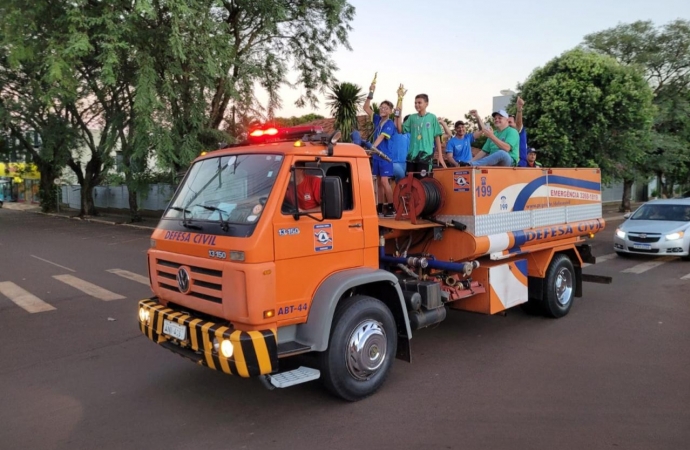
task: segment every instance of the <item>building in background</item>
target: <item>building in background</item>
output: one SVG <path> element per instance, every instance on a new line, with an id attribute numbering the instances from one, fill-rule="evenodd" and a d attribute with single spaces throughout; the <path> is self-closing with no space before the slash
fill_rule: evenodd
<path id="1" fill-rule="evenodd" d="M 498 111 L 502 109 L 506 110 L 512 98 L 516 93 L 509 89 L 505 89 L 500 91 L 501 96 L 494 96 L 492 106 L 492 112 Z"/>
<path id="2" fill-rule="evenodd" d="M 39 203 L 39 195 L 40 173 L 23 147 L 14 139 L 10 138 L 8 134 L 3 134 L 0 138 L 0 202 L 9 202 Z M 40 137 L 36 132 L 26 131 L 26 138 L 37 147 L 41 146 Z"/>

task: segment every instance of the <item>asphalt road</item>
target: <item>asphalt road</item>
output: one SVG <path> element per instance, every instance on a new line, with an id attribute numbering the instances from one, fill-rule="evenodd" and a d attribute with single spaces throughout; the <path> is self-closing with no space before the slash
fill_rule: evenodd
<path id="1" fill-rule="evenodd" d="M 453 312 L 439 327 L 418 332 L 412 342 L 413 364 L 396 361 L 384 388 L 369 399 L 352 404 L 330 397 L 316 381 L 284 390 L 267 391 L 257 380 L 244 380 L 196 366 L 148 341 L 138 332 L 135 302 L 151 294 L 145 280 L 149 231 L 0 209 L 0 287 L 4 292 L 26 290 L 23 306 L 39 310 L 32 314 L 0 292 L 0 449 L 445 449 L 604 449 L 681 449 L 690 447 L 690 281 L 690 263 L 678 260 L 610 257 L 614 222 L 593 241 L 595 255 L 608 259 L 585 271 L 615 277 L 612 285 L 588 284 L 566 319 L 555 320 L 526 316 L 519 308 L 502 317 Z"/>

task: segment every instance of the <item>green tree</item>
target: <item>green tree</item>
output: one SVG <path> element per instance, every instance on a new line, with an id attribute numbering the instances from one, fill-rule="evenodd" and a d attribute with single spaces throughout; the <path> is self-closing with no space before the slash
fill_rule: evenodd
<path id="1" fill-rule="evenodd" d="M 331 86 L 330 91 L 327 95 L 327 104 L 330 108 L 331 114 L 335 120 L 334 129 L 341 131 L 343 142 L 351 142 L 351 135 L 352 131 L 358 128 L 358 121 L 357 117 L 364 98 L 361 88 L 356 84 L 345 82 L 340 83 L 336 83 Z"/>
<path id="2" fill-rule="evenodd" d="M 687 118 L 690 110 L 690 21 L 678 19 L 660 27 L 655 27 L 651 21 L 640 21 L 628 24 L 622 24 L 606 30 L 588 35 L 584 39 L 584 47 L 613 57 L 621 63 L 642 68 L 648 81 L 654 92 L 654 103 L 657 109 L 654 125 L 653 146 L 635 168 L 641 175 L 656 174 L 664 194 L 670 196 L 676 183 L 687 183 L 690 167 L 690 122 Z M 626 184 L 632 183 L 630 178 Z"/>
<path id="3" fill-rule="evenodd" d="M 321 115 L 313 113 L 309 113 L 298 117 L 294 116 L 288 118 L 280 117 L 275 117 L 272 119 L 268 120 L 268 123 L 272 124 L 278 127 L 288 127 L 297 126 L 319 120 L 325 119 L 325 117 Z"/>
<path id="4" fill-rule="evenodd" d="M 7 42 L 4 31 L 0 36 L 0 128 L 6 130 L 8 140 L 14 141 L 37 167 L 40 173 L 39 192 L 43 212 L 55 211 L 57 207 L 57 191 L 52 181 L 61 175 L 62 169 L 71 156 L 70 151 L 74 146 L 77 139 L 77 135 L 71 125 L 71 116 L 64 103 L 47 94 L 54 90 L 54 85 L 47 80 L 48 68 L 40 63 L 42 58 L 28 59 L 20 63 L 12 59 L 7 45 L 1 45 Z"/>
<path id="5" fill-rule="evenodd" d="M 120 94 L 127 83 L 118 78 L 119 66 L 116 51 L 124 46 L 121 36 L 127 31 L 120 28 L 124 19 L 116 10 L 119 3 L 114 0 L 107 2 L 25 2 L 14 0 L 6 0 L 4 4 L 4 22 L 2 47 L 7 50 L 8 72 L 19 81 L 16 89 L 23 89 L 23 102 L 15 106 L 13 117 L 32 115 L 37 121 L 41 114 L 52 119 L 52 124 L 71 128 L 60 134 L 67 137 L 76 136 L 77 141 L 69 141 L 71 152 L 65 162 L 75 173 L 82 189 L 80 214 L 96 215 L 92 188 L 99 184 L 104 173 L 112 163 L 111 154 L 118 139 L 118 132 L 124 125 L 126 118 L 120 104 Z M 41 132 L 44 142 L 56 141 L 50 133 Z"/>
<path id="6" fill-rule="evenodd" d="M 302 87 L 302 94 L 297 101 L 298 106 L 317 103 L 316 93 L 331 83 L 336 67 L 330 56 L 340 45 L 350 48 L 347 39 L 355 9 L 345 0 L 238 0 L 234 1 L 214 0 L 169 0 L 165 2 L 146 0 L 138 3 L 137 39 L 134 46 L 139 67 L 137 109 L 142 136 L 149 137 L 161 163 L 178 171 L 187 165 L 202 150 L 230 138 L 220 130 L 228 128 L 236 132 L 238 117 L 255 110 L 271 118 L 282 102 L 277 90 L 284 85 Z M 257 86 L 268 92 L 268 106 L 259 105 Z M 297 77 L 293 84 L 287 80 L 290 68 L 297 70 Z"/>
<path id="7" fill-rule="evenodd" d="M 558 167 L 601 167 L 604 182 L 630 176 L 631 169 L 651 146 L 651 129 L 654 111 L 652 104 L 652 92 L 643 75 L 637 68 L 621 65 L 613 58 L 590 51 L 576 49 L 567 52 L 535 70 L 519 88 L 525 103 L 524 112 L 526 124 L 530 131 L 530 144 L 544 152 L 539 156 L 543 164 Z"/>

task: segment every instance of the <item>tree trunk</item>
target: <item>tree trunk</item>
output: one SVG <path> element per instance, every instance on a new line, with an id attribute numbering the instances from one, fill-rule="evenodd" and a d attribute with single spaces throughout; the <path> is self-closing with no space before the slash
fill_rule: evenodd
<path id="1" fill-rule="evenodd" d="M 132 190 L 128 189 L 128 196 L 130 211 L 130 218 L 131 222 L 141 222 L 142 218 L 139 211 L 138 206 L 137 192 Z"/>
<path id="2" fill-rule="evenodd" d="M 625 179 L 624 182 L 624 186 L 621 205 L 620 206 L 619 212 L 631 212 L 631 201 L 632 187 L 635 180 L 629 180 Z"/>
<path id="3" fill-rule="evenodd" d="M 40 174 L 39 192 L 41 209 L 44 212 L 56 212 L 59 199 L 59 186 L 55 185 L 54 181 L 59 175 L 60 170 L 53 163 L 40 160 L 38 160 L 36 164 L 39 170 Z"/>
<path id="4" fill-rule="evenodd" d="M 97 216 L 98 212 L 96 209 L 93 194 L 93 190 L 95 186 L 92 181 L 91 177 L 86 177 L 81 187 L 81 206 L 79 215 L 80 217 L 89 216 Z"/>

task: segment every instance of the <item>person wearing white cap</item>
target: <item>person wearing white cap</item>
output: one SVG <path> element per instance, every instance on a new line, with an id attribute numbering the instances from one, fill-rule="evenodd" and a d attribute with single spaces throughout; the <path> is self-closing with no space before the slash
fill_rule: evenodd
<path id="1" fill-rule="evenodd" d="M 495 126 L 499 130 L 495 133 L 490 127 L 482 126 L 482 132 L 488 139 L 480 152 L 468 163 L 458 163 L 462 166 L 515 166 L 519 158 L 519 134 L 515 128 L 510 127 L 508 122 L 509 114 L 504 110 L 499 110 L 492 114 Z M 482 123 L 479 115 L 474 109 L 472 112 L 479 123 Z"/>

